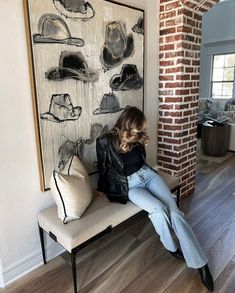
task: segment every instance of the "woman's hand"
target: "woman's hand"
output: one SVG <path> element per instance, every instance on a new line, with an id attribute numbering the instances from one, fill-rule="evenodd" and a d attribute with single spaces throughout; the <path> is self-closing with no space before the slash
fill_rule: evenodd
<path id="1" fill-rule="evenodd" d="M 93 196 L 100 196 L 104 195 L 104 193 L 97 190 L 93 190 Z"/>

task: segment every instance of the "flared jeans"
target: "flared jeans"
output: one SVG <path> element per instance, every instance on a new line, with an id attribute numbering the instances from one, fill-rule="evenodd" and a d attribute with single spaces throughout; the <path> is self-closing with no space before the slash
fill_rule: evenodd
<path id="1" fill-rule="evenodd" d="M 148 212 L 148 215 L 162 243 L 166 249 L 173 252 L 177 250 L 177 246 L 172 236 L 172 232 L 174 231 L 179 241 L 187 266 L 196 269 L 205 265 L 208 261 L 192 229 L 186 220 L 183 212 L 179 210 L 173 197 L 168 187 L 160 175 L 146 165 L 144 165 L 138 171 L 127 177 L 128 180 L 129 190 L 128 196 L 130 201 L 144 210 Z"/>

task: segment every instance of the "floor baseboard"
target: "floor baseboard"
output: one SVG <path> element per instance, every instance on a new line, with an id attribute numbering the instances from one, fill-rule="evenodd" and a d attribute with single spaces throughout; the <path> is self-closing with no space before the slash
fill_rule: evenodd
<path id="1" fill-rule="evenodd" d="M 2 285 L 2 289 L 14 281 L 25 275 L 43 264 L 42 254 L 41 249 L 40 249 L 35 252 L 21 259 L 7 267 L 2 273 L 2 282 L 3 284 L 1 284 L 1 274 L 0 277 L 0 286 Z M 55 243 L 52 243 L 46 250 L 46 257 L 48 261 L 61 254 L 66 250 L 61 246 Z"/>

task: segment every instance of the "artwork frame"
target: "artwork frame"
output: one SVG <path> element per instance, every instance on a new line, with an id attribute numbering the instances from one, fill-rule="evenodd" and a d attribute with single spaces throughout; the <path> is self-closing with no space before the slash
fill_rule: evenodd
<path id="1" fill-rule="evenodd" d="M 110 129 L 123 109 L 128 105 L 134 105 L 144 111 L 144 47 L 145 43 L 144 34 L 144 10 L 114 1 L 108 0 L 89 0 L 87 8 L 87 18 L 80 10 L 85 1 L 81 0 L 23 0 L 29 57 L 29 63 L 34 119 L 39 167 L 41 191 L 50 190 L 50 177 L 54 169 L 63 172 L 63 168 L 73 154 L 78 155 L 90 174 L 97 173 L 96 164 L 95 140 L 98 136 Z M 114 36 L 118 36 L 119 44 Z"/>

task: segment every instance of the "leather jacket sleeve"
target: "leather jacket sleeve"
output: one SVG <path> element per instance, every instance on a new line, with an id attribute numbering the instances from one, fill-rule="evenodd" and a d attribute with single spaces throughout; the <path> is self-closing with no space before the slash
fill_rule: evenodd
<path id="1" fill-rule="evenodd" d="M 104 143 L 104 139 L 103 141 L 99 138 L 97 138 L 96 143 L 96 149 L 98 164 L 99 175 L 98 184 L 98 188 L 97 186 L 98 191 L 103 192 L 105 192 L 106 183 L 107 163 L 107 144 Z"/>

